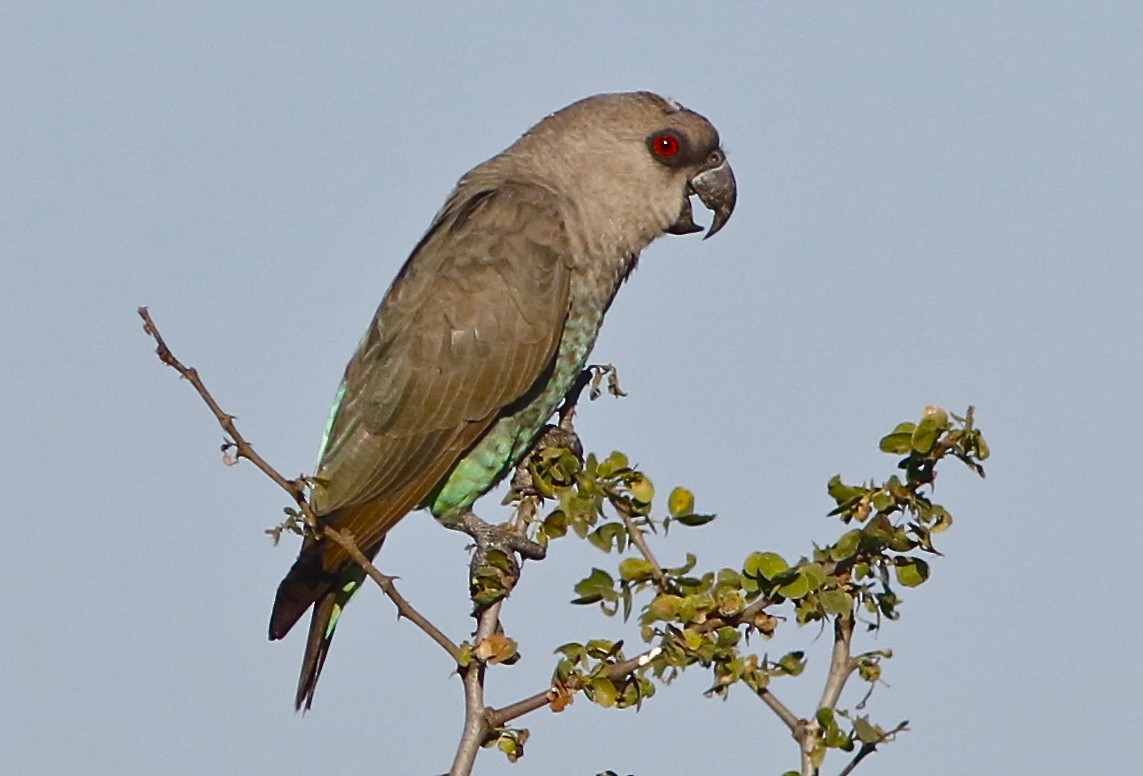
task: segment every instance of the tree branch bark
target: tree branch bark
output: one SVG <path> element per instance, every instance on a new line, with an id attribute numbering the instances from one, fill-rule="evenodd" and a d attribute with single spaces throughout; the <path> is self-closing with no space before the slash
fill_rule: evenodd
<path id="1" fill-rule="evenodd" d="M 851 654 L 851 646 L 854 622 L 851 616 L 837 616 L 834 622 L 835 639 L 832 651 L 830 668 L 826 683 L 819 704 L 819 708 L 834 708 L 838 702 L 847 681 L 856 667 Z"/>
<path id="2" fill-rule="evenodd" d="M 398 611 L 398 616 L 408 619 L 440 646 L 455 660 L 459 659 L 461 650 L 458 646 L 410 604 L 397 590 L 394 583 L 395 577 L 383 574 L 373 564 L 360 550 L 351 537 L 327 526 L 322 528 L 322 535 L 328 537 L 342 547 L 364 570 L 394 604 Z"/>
<path id="3" fill-rule="evenodd" d="M 470 776 L 476 756 L 490 729 L 484 702 L 483 691 L 486 663 L 475 657 L 470 663 L 461 669 L 465 700 L 465 720 L 457 750 L 449 776 Z M 496 633 L 499 623 L 499 613 L 503 599 L 491 604 L 480 612 L 473 644 L 478 645 Z"/>
<path id="4" fill-rule="evenodd" d="M 794 713 L 767 688 L 761 688 L 756 693 L 761 700 L 771 709 L 788 728 L 792 734 L 797 738 L 799 727 L 803 724 Z"/>
<path id="5" fill-rule="evenodd" d="M 316 519 L 305 497 L 305 484 L 296 480 L 288 480 L 260 456 L 238 430 L 233 416 L 223 410 L 210 393 L 200 378 L 196 369 L 184 365 L 173 355 L 150 316 L 148 308 L 140 306 L 137 311 L 144 324 L 144 330 L 156 342 L 156 354 L 164 364 L 174 369 L 192 385 L 214 415 L 223 430 L 233 443 L 237 459 L 245 458 L 290 495 L 302 511 L 307 523 L 314 527 Z"/>

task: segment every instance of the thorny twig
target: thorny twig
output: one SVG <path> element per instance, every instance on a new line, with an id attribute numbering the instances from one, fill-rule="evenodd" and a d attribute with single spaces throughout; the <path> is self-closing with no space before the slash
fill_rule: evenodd
<path id="1" fill-rule="evenodd" d="M 383 574 L 364 556 L 351 537 L 326 526 L 321 526 L 306 496 L 306 482 L 304 478 L 291 480 L 284 477 L 258 454 L 237 427 L 234 416 L 224 411 L 206 387 L 195 368 L 186 366 L 174 356 L 152 319 L 146 307 L 140 307 L 137 312 L 143 321 L 145 332 L 156 342 L 156 354 L 163 363 L 176 371 L 191 384 L 213 414 L 230 441 L 226 444 L 234 449 L 234 460 L 247 459 L 291 496 L 303 517 L 305 524 L 313 531 L 327 537 L 342 547 L 366 572 L 396 606 L 399 616 L 407 618 L 456 659 L 460 653 L 460 648 L 414 608 L 396 589 L 393 577 Z"/>
<path id="2" fill-rule="evenodd" d="M 305 495 L 306 483 L 302 480 L 289 480 L 267 463 L 237 429 L 234 416 L 224 411 L 206 388 L 195 368 L 185 366 L 175 357 L 165 342 L 153 321 L 147 307 L 139 307 L 137 311 L 144 324 L 144 331 L 153 338 L 156 344 L 156 354 L 164 364 L 174 369 L 192 385 L 214 415 L 223 430 L 232 442 L 235 451 L 234 458 L 248 460 L 294 499 L 310 527 L 316 526 L 316 519 Z"/>
<path id="3" fill-rule="evenodd" d="M 471 773 L 476 756 L 490 729 L 483 698 L 484 681 L 486 666 L 485 661 L 474 658 L 470 663 L 461 669 L 465 699 L 465 719 L 460 739 L 449 776 L 466 776 Z M 492 637 L 499 628 L 499 612 L 504 600 L 500 598 L 477 613 L 477 629 L 473 640 L 476 645 Z"/>

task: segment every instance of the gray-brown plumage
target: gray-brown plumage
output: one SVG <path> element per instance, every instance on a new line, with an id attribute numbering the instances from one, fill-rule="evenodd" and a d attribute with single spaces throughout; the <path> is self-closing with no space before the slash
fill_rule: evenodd
<path id="1" fill-rule="evenodd" d="M 715 214 L 708 236 L 721 228 L 733 210 L 736 186 L 713 126 L 701 116 L 657 95 L 643 92 L 592 96 L 547 117 L 502 153 L 470 171 L 461 180 L 395 279 L 344 374 L 317 468 L 313 504 L 322 522 L 350 534 L 371 558 L 392 526 L 411 510 L 427 506 L 440 519 L 453 522 L 519 462 L 583 368 L 607 308 L 644 247 L 663 233 L 685 234 L 701 230 L 692 220 L 689 196 L 695 193 Z M 363 578 L 361 570 L 334 543 L 309 534 L 294 565 L 280 585 L 270 623 L 270 639 L 282 638 L 311 604 L 315 607 L 296 702 L 308 708 L 340 612 Z"/>

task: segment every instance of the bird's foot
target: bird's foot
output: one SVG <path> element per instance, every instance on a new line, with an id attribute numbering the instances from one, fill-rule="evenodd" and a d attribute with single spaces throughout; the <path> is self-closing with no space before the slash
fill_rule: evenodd
<path id="1" fill-rule="evenodd" d="M 460 531 L 472 537 L 476 544 L 476 559 L 481 562 L 485 562 L 490 551 L 496 550 L 510 557 L 516 552 L 524 559 L 541 560 L 546 556 L 546 548 L 523 535 L 510 529 L 488 523 L 482 520 L 471 511 L 466 511 L 454 519 L 443 523 L 449 528 Z"/>
<path id="2" fill-rule="evenodd" d="M 515 586 L 520 574 L 520 564 L 516 557 L 517 552 L 524 559 L 541 560 L 546 556 L 546 548 L 513 530 L 487 523 L 479 518 L 472 511 L 468 511 L 445 523 L 446 527 L 463 532 L 474 539 L 476 547 L 470 566 L 470 595 L 478 611 L 507 596 Z"/>

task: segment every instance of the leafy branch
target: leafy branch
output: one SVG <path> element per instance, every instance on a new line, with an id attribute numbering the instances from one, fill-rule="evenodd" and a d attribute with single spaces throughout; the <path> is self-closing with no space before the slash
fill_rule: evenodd
<path id="1" fill-rule="evenodd" d="M 950 511 L 930 500 L 939 462 L 950 455 L 981 475 L 989 450 L 975 423 L 972 408 L 962 417 L 929 406 L 918 423 L 902 423 L 880 441 L 882 451 L 901 456 L 896 474 L 883 481 L 849 486 L 836 476 L 827 487 L 837 506 L 830 514 L 850 528 L 836 541 L 791 564 L 776 552 L 750 552 L 741 566 L 696 573 L 697 558 L 688 553 L 682 566 L 663 568 L 647 543 L 649 532 L 667 534 L 672 523 L 693 527 L 708 524 L 714 516 L 696 513 L 692 493 L 676 487 L 667 499 L 668 516 L 658 521 L 650 512 L 655 490 L 649 478 L 618 452 L 601 461 L 590 455 L 582 459 L 566 450 L 543 448 L 530 459 L 532 481 L 554 508 L 537 522 L 540 541 L 551 541 L 573 533 L 601 550 L 623 554 L 614 574 L 597 567 L 576 585 L 574 604 L 598 604 L 605 615 L 631 618 L 641 595 L 638 620 L 642 642 L 650 645 L 634 673 L 617 680 L 610 668 L 626 663 L 622 643 L 599 639 L 561 645 L 556 673 L 559 685 L 582 690 L 589 699 L 604 707 L 637 707 L 656 690 L 650 678 L 668 683 L 689 666 L 710 668 L 713 680 L 707 695 L 724 697 L 737 682 L 750 688 L 789 730 L 800 748 L 800 769 L 789 773 L 817 774 L 829 748 L 856 753 L 841 773 L 849 773 L 869 754 L 908 728 L 904 722 L 886 730 L 860 713 L 881 674 L 881 662 L 893 655 L 887 648 L 854 655 L 852 644 L 857 623 L 872 631 L 901 616 L 896 586 L 914 588 L 929 579 L 930 567 L 922 555 L 939 555 L 932 538 L 952 525 Z M 833 645 L 820 699 L 812 714 L 800 717 L 775 695 L 770 685 L 776 678 L 801 675 L 807 665 L 803 651 L 793 651 L 775 660 L 745 651 L 750 636 L 773 637 L 786 609 L 798 625 L 832 622 Z M 852 712 L 837 708 L 846 685 L 855 672 L 870 688 Z"/>
<path id="2" fill-rule="evenodd" d="M 777 552 L 753 551 L 737 566 L 697 572 L 698 559 L 688 552 L 679 566 L 663 566 L 651 548 L 651 538 L 668 539 L 672 526 L 702 527 L 716 518 L 696 511 L 694 495 L 680 487 L 669 492 L 666 518 L 651 514 L 656 491 L 650 479 L 618 451 L 604 458 L 584 454 L 571 422 L 582 391 L 598 397 L 604 378 L 612 395 L 623 395 L 612 367 L 593 367 L 582 374 L 560 411 L 559 423 L 548 429 L 518 468 L 505 503 L 515 505 L 509 529 L 524 546 L 534 538 L 542 547 L 572 534 L 604 552 L 622 555 L 613 573 L 596 567 L 575 586 L 575 605 L 598 605 L 606 616 L 636 617 L 643 648 L 628 657 L 623 642 L 595 639 L 560 646 L 552 681 L 539 692 L 497 709 L 483 704 L 486 666 L 517 661 L 516 642 L 504 633 L 498 614 L 521 573 L 514 546 L 475 554 L 468 584 L 476 626 L 472 641 L 454 642 L 398 593 L 393 578 L 380 572 L 359 550 L 353 538 L 321 523 L 311 507 L 308 478 L 287 479 L 260 457 L 207 389 L 195 369 L 182 364 L 170 351 L 145 307 L 138 312 L 161 360 L 190 382 L 224 431 L 224 462 L 248 460 L 291 496 L 288 519 L 268 532 L 277 540 L 283 532 L 315 532 L 339 544 L 395 604 L 399 615 L 413 622 L 454 660 L 465 692 L 465 720 L 449 776 L 470 775 L 479 748 L 496 746 L 513 762 L 522 756 L 529 731 L 508 724 L 540 708 L 563 711 L 579 693 L 603 707 L 636 708 L 689 667 L 699 666 L 712 672 L 708 696 L 725 697 L 736 683 L 746 686 L 787 727 L 799 747 L 801 776 L 817 775 L 829 749 L 853 754 L 839 776 L 847 776 L 870 754 L 908 728 L 905 721 L 886 730 L 862 713 L 891 650 L 853 652 L 857 625 L 874 632 L 901 615 L 897 587 L 913 588 L 930 578 L 929 556 L 937 556 L 933 537 L 952 526 L 951 513 L 931 499 L 939 462 L 951 455 L 982 476 L 989 449 L 976 426 L 971 406 L 962 418 L 935 407 L 926 408 L 918 422 L 900 424 L 880 441 L 881 450 L 899 457 L 896 475 L 854 486 L 834 476 L 827 488 L 844 531 L 834 543 L 817 548 L 791 565 Z M 833 642 L 820 700 L 810 714 L 798 715 L 770 687 L 777 678 L 801 676 L 808 664 L 802 651 L 793 651 L 775 659 L 747 651 L 750 637 L 771 638 L 782 622 L 832 624 Z M 838 708 L 844 691 L 854 673 L 870 687 L 853 709 Z"/>
<path id="3" fill-rule="evenodd" d="M 475 556 L 469 584 L 477 624 L 472 643 L 457 644 L 410 604 L 396 589 L 395 577 L 381 573 L 361 551 L 352 536 L 321 523 L 310 502 L 310 481 L 304 476 L 288 479 L 258 454 L 236 426 L 235 417 L 223 410 L 195 369 L 182 363 L 169 348 L 146 307 L 137 309 L 145 332 L 155 342 L 158 359 L 188 381 L 211 411 L 225 435 L 221 449 L 227 466 L 246 459 L 287 493 L 295 505 L 286 509 L 288 519 L 266 531 L 277 542 L 283 533 L 309 531 L 338 543 L 396 606 L 399 616 L 410 620 L 455 660 L 465 694 L 465 721 L 449 776 L 466 776 L 471 773 L 479 747 L 497 745 L 514 761 L 522 754 L 528 731 L 506 731 L 505 723 L 548 704 L 555 710 L 566 697 L 566 688 L 552 687 L 544 692 L 497 710 L 485 707 L 483 697 L 486 665 L 496 663 L 512 664 L 517 658 L 515 642 L 503 634 L 498 612 L 518 579 L 519 567 L 515 560 L 494 549 L 477 565 Z M 601 379 L 608 377 L 608 391 L 621 395 L 613 366 L 591 368 L 582 374 L 560 411 L 560 425 L 549 431 L 540 444 L 557 443 L 579 446 L 570 424 L 581 392 L 590 386 L 592 397 L 599 395 Z M 525 469 L 517 474 L 519 506 L 513 530 L 522 536 L 529 523 L 528 506 L 537 504 L 540 497 L 531 490 Z M 621 672 L 633 670 L 641 661 L 637 660 L 613 667 L 616 680 L 622 679 Z"/>

